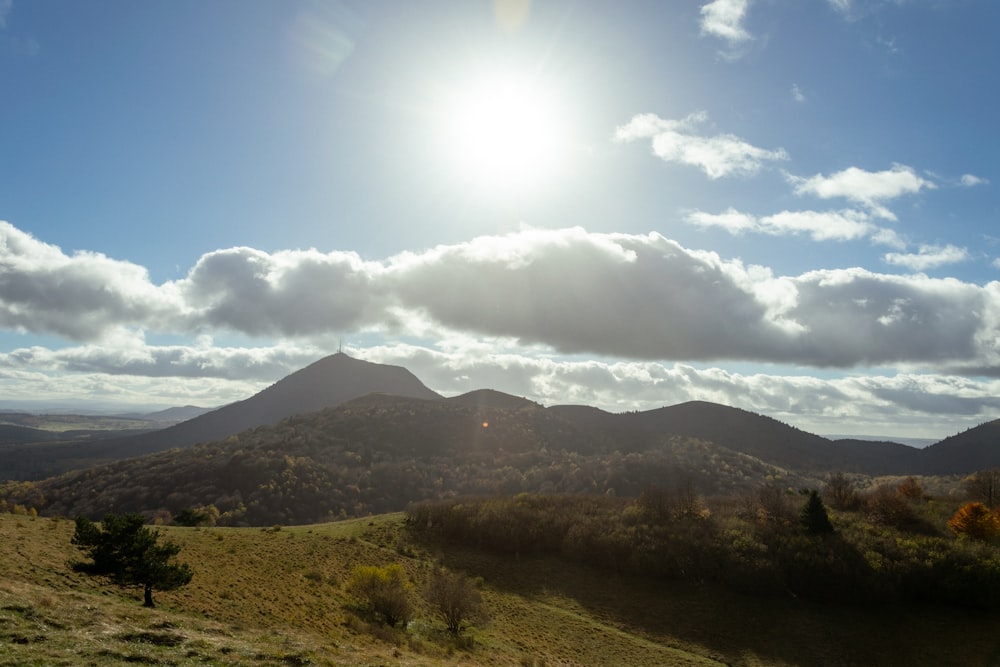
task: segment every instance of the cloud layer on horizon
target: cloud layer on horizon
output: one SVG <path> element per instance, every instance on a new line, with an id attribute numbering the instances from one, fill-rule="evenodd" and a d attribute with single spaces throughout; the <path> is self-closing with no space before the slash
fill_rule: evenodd
<path id="1" fill-rule="evenodd" d="M 381 261 L 363 261 L 354 252 L 301 250 L 267 253 L 246 247 L 207 252 L 182 279 L 155 286 L 143 267 L 90 252 L 68 255 L 3 222 L 0 233 L 0 327 L 59 336 L 76 342 L 99 342 L 127 330 L 176 335 L 234 333 L 260 339 L 303 339 L 366 331 L 393 335 L 444 338 L 457 334 L 507 338 L 562 354 L 592 354 L 631 359 L 686 361 L 753 361 L 827 368 L 886 366 L 932 369 L 968 366 L 1000 375 L 1000 282 L 977 285 L 950 278 L 877 273 L 859 268 L 817 270 L 794 276 L 777 276 L 767 267 L 750 265 L 709 252 L 689 249 L 660 235 L 597 234 L 580 229 L 548 230 L 530 229 L 397 255 Z M 959 250 L 926 248 L 923 267 L 945 260 Z M 922 266 L 900 255 L 898 264 Z"/>

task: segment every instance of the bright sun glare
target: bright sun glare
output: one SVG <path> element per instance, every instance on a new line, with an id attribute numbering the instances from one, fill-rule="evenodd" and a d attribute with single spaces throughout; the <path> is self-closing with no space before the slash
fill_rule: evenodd
<path id="1" fill-rule="evenodd" d="M 557 171 L 565 157 L 563 134 L 556 103 L 545 89 L 530 80 L 495 74 L 458 89 L 445 108 L 445 146 L 454 167 L 462 178 L 470 180 L 478 188 L 496 192 L 522 191 L 539 187 Z"/>

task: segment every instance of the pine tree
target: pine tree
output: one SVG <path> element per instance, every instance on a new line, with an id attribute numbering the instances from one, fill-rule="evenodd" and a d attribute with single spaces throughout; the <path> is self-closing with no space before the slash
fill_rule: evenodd
<path id="1" fill-rule="evenodd" d="M 159 533 L 145 526 L 144 516 L 137 514 L 114 515 L 107 514 L 99 527 L 85 517 L 78 517 L 72 543 L 78 547 L 90 558 L 92 562 L 79 562 L 72 564 L 75 570 L 108 578 L 117 585 L 141 587 L 144 591 L 144 606 L 153 608 L 152 590 L 166 591 L 176 589 L 190 582 L 193 572 L 187 564 L 173 564 L 169 562 L 180 550 L 179 546 L 170 542 L 158 543 Z"/>
<path id="2" fill-rule="evenodd" d="M 834 528 L 830 520 L 826 509 L 819 495 L 816 490 L 810 490 L 808 499 L 801 512 L 800 519 L 801 523 L 808 533 L 815 534 L 824 534 L 834 532 Z"/>

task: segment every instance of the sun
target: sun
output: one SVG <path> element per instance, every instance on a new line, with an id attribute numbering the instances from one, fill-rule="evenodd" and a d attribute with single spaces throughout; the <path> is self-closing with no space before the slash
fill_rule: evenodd
<path id="1" fill-rule="evenodd" d="M 559 105 L 551 92 L 530 77 L 494 73 L 472 79 L 453 92 L 444 104 L 442 146 L 456 176 L 481 190 L 503 193 L 520 192 L 544 186 L 565 164 L 565 140 Z"/>

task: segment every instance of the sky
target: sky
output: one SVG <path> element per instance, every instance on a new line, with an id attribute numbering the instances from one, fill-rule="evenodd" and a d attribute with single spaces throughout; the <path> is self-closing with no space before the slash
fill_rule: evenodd
<path id="1" fill-rule="evenodd" d="M 148 0 L 0 0 L 0 406 L 39 409 L 212 406 L 240 400 L 339 348 L 361 359 L 404 366 L 445 396 L 487 387 L 550 404 L 589 404 L 617 413 L 703 399 L 758 412 L 814 433 L 939 439 L 1000 417 L 1000 177 L 996 167 L 1000 4 L 990 0 L 701 0 L 604 2 L 599 0 Z"/>

